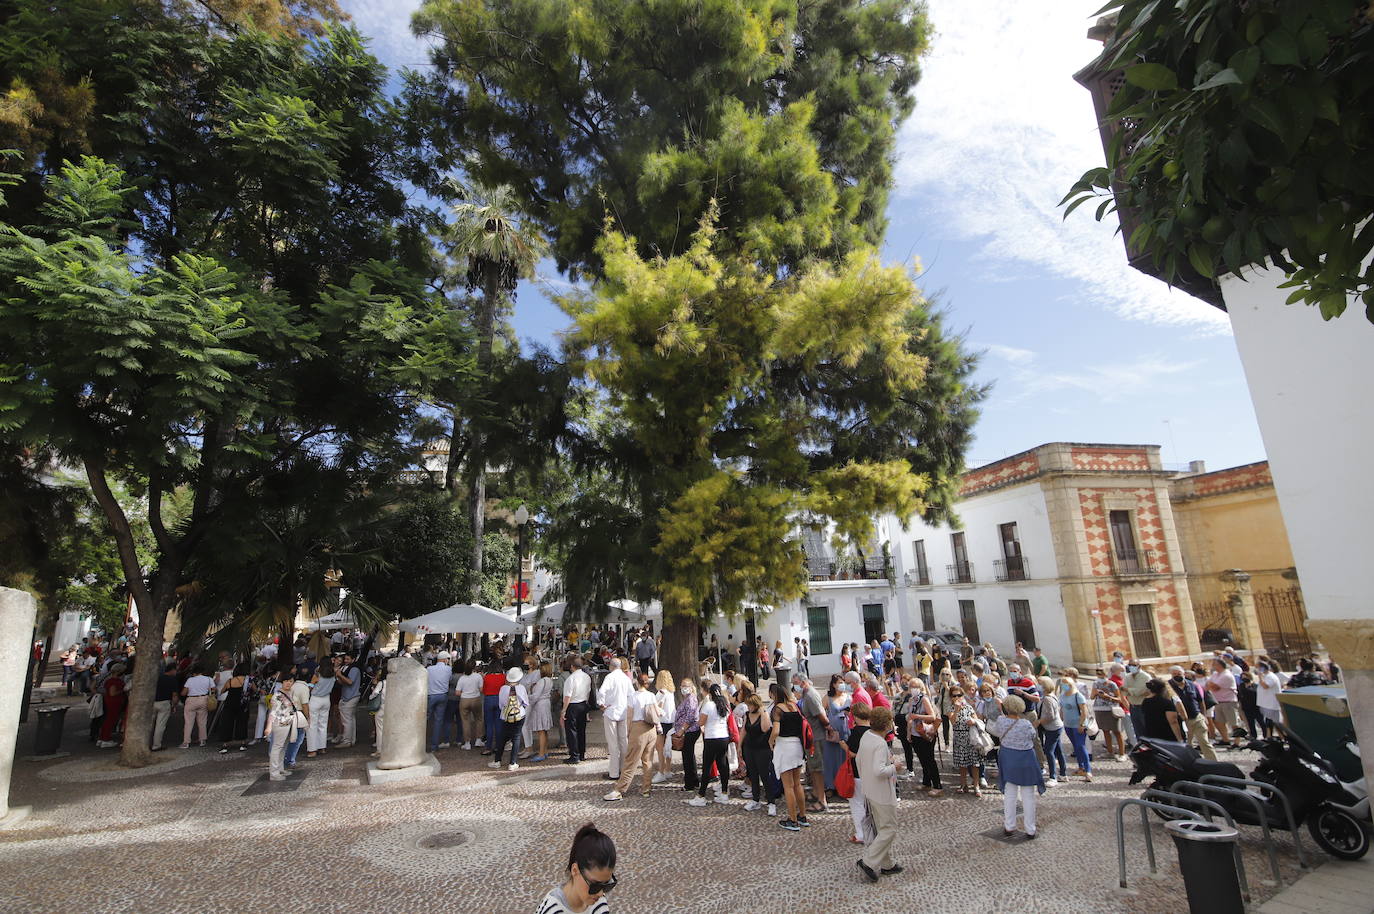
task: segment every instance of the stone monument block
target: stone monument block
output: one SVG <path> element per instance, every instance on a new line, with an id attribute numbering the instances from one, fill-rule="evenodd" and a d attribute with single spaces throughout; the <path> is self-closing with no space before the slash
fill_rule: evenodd
<path id="1" fill-rule="evenodd" d="M 0 829 L 15 824 L 27 815 L 29 808 L 10 808 L 8 802 L 11 777 L 17 742 L 20 709 L 23 698 L 36 612 L 36 602 L 32 595 L 24 591 L 0 587 Z"/>
<path id="2" fill-rule="evenodd" d="M 439 764 L 433 756 L 425 751 L 426 739 L 428 678 L 424 667 L 410 657 L 404 655 L 389 660 L 384 705 L 384 724 L 379 748 L 380 760 L 367 764 L 368 780 L 371 785 L 438 774 Z"/>

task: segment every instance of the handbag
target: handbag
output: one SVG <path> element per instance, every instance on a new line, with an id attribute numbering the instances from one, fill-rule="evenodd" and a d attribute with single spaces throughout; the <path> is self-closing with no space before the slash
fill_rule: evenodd
<path id="1" fill-rule="evenodd" d="M 855 781 L 852 769 L 852 763 L 853 754 L 849 752 L 846 745 L 846 758 L 837 771 L 834 780 L 835 790 L 842 798 L 851 799 L 855 796 Z"/>
<path id="2" fill-rule="evenodd" d="M 675 751 L 682 751 L 684 743 L 685 732 L 676 730 L 671 733 L 670 742 L 671 749 Z"/>
<path id="3" fill-rule="evenodd" d="M 993 743 L 991 737 L 987 734 L 982 724 L 978 722 L 970 722 L 968 729 L 968 736 L 971 747 L 980 755 L 985 755 L 993 749 Z"/>
<path id="4" fill-rule="evenodd" d="M 1111 710 L 1112 715 L 1117 718 L 1122 718 L 1126 717 L 1128 712 L 1123 706 L 1118 703 L 1112 705 Z"/>
<path id="5" fill-rule="evenodd" d="M 215 693 L 212 691 L 207 694 L 207 710 L 212 713 L 218 709 L 219 701 Z"/>

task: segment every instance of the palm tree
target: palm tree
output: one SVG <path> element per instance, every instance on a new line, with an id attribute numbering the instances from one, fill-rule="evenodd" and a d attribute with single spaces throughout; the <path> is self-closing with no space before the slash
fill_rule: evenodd
<path id="1" fill-rule="evenodd" d="M 483 411 L 491 399 L 485 395 L 491 379 L 496 318 L 508 299 L 512 301 L 518 280 L 533 276 L 535 267 L 548 251 L 546 242 L 533 220 L 522 209 L 514 190 L 506 185 L 492 187 L 477 183 L 464 185 L 452 180 L 449 185 L 458 202 L 453 205 L 447 236 L 452 257 L 463 264 L 466 286 L 482 291 L 474 319 L 477 342 L 476 379 L 481 388 L 469 402 L 476 407 L 469 410 L 466 473 L 468 508 L 473 534 L 473 551 L 470 568 L 472 582 L 482 581 L 485 498 L 485 474 L 487 458 Z M 456 489 L 455 444 L 461 419 L 456 404 L 452 414 L 453 430 L 444 485 L 451 492 Z"/>

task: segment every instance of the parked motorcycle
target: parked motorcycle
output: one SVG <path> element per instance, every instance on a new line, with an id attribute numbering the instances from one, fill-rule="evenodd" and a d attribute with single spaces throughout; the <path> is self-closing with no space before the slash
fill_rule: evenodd
<path id="1" fill-rule="evenodd" d="M 1341 782 L 1332 765 L 1283 724 L 1275 724 L 1282 736 L 1252 741 L 1246 747 L 1263 755 L 1251 778 L 1267 783 L 1282 791 L 1289 801 L 1295 825 L 1306 824 L 1315 842 L 1331 855 L 1346 860 L 1360 859 L 1368 851 L 1374 829 L 1370 816 L 1370 802 L 1364 778 L 1351 782 Z M 1245 774 L 1235 763 L 1209 760 L 1184 743 L 1142 738 L 1129 755 L 1135 769 L 1130 781 L 1132 785 L 1152 777 L 1150 787 L 1167 790 L 1177 781 L 1195 781 L 1208 774 L 1243 779 Z M 1225 807 L 1237 824 L 1260 825 L 1253 805 L 1220 794 L 1209 797 Z M 1288 822 L 1281 804 L 1265 796 L 1260 805 L 1270 828 L 1288 830 Z M 1234 735 L 1245 736 L 1244 731 L 1238 729 Z"/>

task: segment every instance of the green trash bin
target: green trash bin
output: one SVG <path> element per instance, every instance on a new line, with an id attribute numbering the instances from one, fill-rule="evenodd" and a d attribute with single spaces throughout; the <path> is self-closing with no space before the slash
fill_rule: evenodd
<path id="1" fill-rule="evenodd" d="M 1346 739 L 1354 728 L 1343 686 L 1309 686 L 1280 692 L 1279 699 L 1283 711 L 1285 725 L 1322 757 L 1332 762 L 1342 780 L 1353 781 L 1363 776 L 1361 760 L 1345 748 Z"/>

